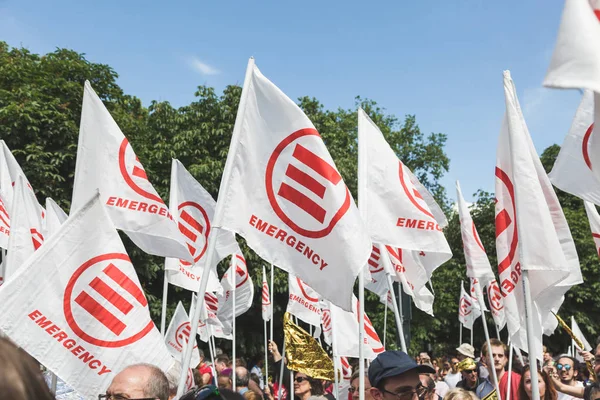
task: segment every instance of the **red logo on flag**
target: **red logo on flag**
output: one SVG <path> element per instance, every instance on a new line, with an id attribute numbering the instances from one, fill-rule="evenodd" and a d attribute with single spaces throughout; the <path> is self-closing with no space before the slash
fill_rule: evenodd
<path id="1" fill-rule="evenodd" d="M 489 283 L 487 287 L 488 299 L 491 308 L 496 311 L 501 311 L 504 307 L 502 299 L 502 295 L 500 289 L 496 280 L 495 279 Z"/>
<path id="2" fill-rule="evenodd" d="M 9 224 L 10 219 L 5 207 L 3 200 L 0 197 L 0 222 L 4 228 L 6 233 L 8 234 L 10 227 L 10 222 Z"/>
<path id="3" fill-rule="evenodd" d="M 319 301 L 317 297 L 312 297 L 308 295 L 309 291 L 309 287 L 305 286 L 305 284 L 301 279 L 297 277 L 297 282 L 299 286 L 301 292 L 305 299 L 306 299 L 315 303 Z"/>
<path id="4" fill-rule="evenodd" d="M 191 325 L 189 322 L 185 322 L 178 326 L 175 336 L 176 343 L 182 348 L 186 348 L 185 347 L 189 341 L 191 332 Z M 197 348 L 197 343 L 194 347 L 194 349 Z"/>
<path id="5" fill-rule="evenodd" d="M 459 303 L 459 314 L 464 317 L 468 316 L 472 311 L 472 303 L 465 297 L 461 297 Z"/>
<path id="6" fill-rule="evenodd" d="M 404 174 L 404 167 L 403 163 L 399 161 L 399 177 L 401 185 L 405 193 L 412 204 L 421 212 L 425 215 L 431 218 L 435 219 L 434 215 L 429 211 L 426 203 L 419 192 L 410 180 L 408 174 Z"/>
<path id="7" fill-rule="evenodd" d="M 218 310 L 218 301 L 217 297 L 213 294 L 208 292 L 206 292 L 204 297 L 205 299 L 205 303 L 208 310 L 214 312 L 215 314 Z"/>
<path id="8" fill-rule="evenodd" d="M 331 315 L 330 310 L 331 309 L 322 307 L 322 317 L 323 333 L 326 334 L 330 334 L 331 330 Z"/>
<path id="9" fill-rule="evenodd" d="M 147 309 L 147 301 L 143 292 L 138 283 L 131 279 L 125 271 L 135 271 L 127 254 L 119 253 L 109 253 L 92 258 L 80 266 L 75 272 L 67 284 L 63 300 L 63 307 L 67 323 L 76 335 L 87 342 L 100 347 L 121 347 L 134 343 L 148 334 L 154 326 Z"/>
<path id="10" fill-rule="evenodd" d="M 145 171 L 135 154 L 126 137 L 124 138 L 120 145 L 118 157 L 119 167 L 122 176 L 128 186 L 138 194 L 148 199 L 164 204 L 161 198 L 152 192 L 153 190 L 151 183 L 149 181 Z"/>
<path id="11" fill-rule="evenodd" d="M 275 149 L 268 162 L 266 170 L 266 190 L 269 201 L 274 211 L 281 220 L 297 233 L 306 237 L 317 239 L 327 236 L 339 221 L 349 209 L 351 204 L 351 196 L 340 175 L 333 165 L 318 154 L 320 150 L 312 151 L 315 147 L 322 148 L 319 134 L 315 129 L 307 128 L 294 132 L 282 141 Z M 342 203 L 332 207 L 333 202 L 339 203 L 342 198 Z M 304 226 L 300 226 L 300 221 Z"/>
<path id="12" fill-rule="evenodd" d="M 42 244 L 44 240 L 44 238 L 42 234 L 36 229 L 31 227 L 30 231 L 34 248 L 34 250 L 37 250 Z"/>
<path id="13" fill-rule="evenodd" d="M 507 242 L 510 243 L 508 254 L 498 254 L 498 259 L 501 260 L 498 264 L 498 273 L 501 274 L 512 265 L 516 255 L 518 240 L 518 233 L 516 227 L 516 220 L 515 216 L 516 210 L 514 186 L 507 174 L 497 166 L 495 170 L 495 175 L 503 184 L 508 195 L 509 199 L 502 204 L 503 209 L 497 212 L 495 219 L 496 233 L 495 231 L 496 241 L 502 235 L 509 235 Z"/>
<path id="14" fill-rule="evenodd" d="M 369 267 L 369 271 L 373 274 L 378 272 L 383 271 L 383 267 L 380 262 L 381 253 L 380 252 L 379 248 L 375 246 L 372 247 L 372 252 L 368 261 Z"/>
<path id="15" fill-rule="evenodd" d="M 592 165 L 591 160 L 589 156 L 589 141 L 593 132 L 593 130 L 594 124 L 592 123 L 588 128 L 585 134 L 584 135 L 582 143 L 582 154 L 585 162 L 587 166 L 591 171 L 592 169 Z"/>
<path id="16" fill-rule="evenodd" d="M 266 281 L 263 281 L 262 292 L 262 305 L 265 306 L 269 306 L 271 303 L 269 293 L 269 289 L 268 285 Z"/>
<path id="17" fill-rule="evenodd" d="M 244 257 L 238 254 L 235 255 L 236 259 L 236 271 L 235 275 L 236 287 L 237 288 L 241 287 L 249 278 L 249 276 Z M 241 262 L 243 265 L 243 269 L 242 266 L 237 265 L 237 261 Z"/>
<path id="18" fill-rule="evenodd" d="M 211 227 L 207 212 L 197 203 L 189 201 L 180 204 L 178 208 L 179 214 L 178 226 L 180 231 L 186 238 L 186 243 L 191 255 L 196 263 L 203 257 L 206 251 L 208 243 L 208 239 Z M 190 266 L 191 264 L 183 260 L 179 260 L 183 265 Z M 200 239 L 204 236 L 204 240 Z"/>
<path id="19" fill-rule="evenodd" d="M 382 346 L 379 338 L 368 316 L 364 312 L 364 329 L 367 336 L 369 340 L 375 342 L 370 344 L 373 351 L 377 354 L 385 351 L 384 347 Z M 359 312 L 360 304 L 357 300 L 356 313 L 357 319 L 360 326 L 360 319 Z"/>

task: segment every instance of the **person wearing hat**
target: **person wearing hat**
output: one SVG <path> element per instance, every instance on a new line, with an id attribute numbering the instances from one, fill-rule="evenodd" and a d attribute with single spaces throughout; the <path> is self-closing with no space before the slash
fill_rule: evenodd
<path id="1" fill-rule="evenodd" d="M 470 391 L 475 392 L 478 385 L 482 383 L 479 378 L 478 374 L 477 365 L 472 358 L 466 358 L 457 365 L 458 370 L 462 376 L 462 380 L 457 383 L 456 387 L 458 387 Z"/>
<path id="2" fill-rule="evenodd" d="M 463 343 L 457 348 L 456 348 L 458 360 L 461 361 L 467 358 L 475 359 L 475 351 L 474 347 L 467 343 Z"/>
<path id="3" fill-rule="evenodd" d="M 425 389 L 421 384 L 419 374 L 424 373 L 426 374 L 435 373 L 434 369 L 427 365 L 419 365 L 407 354 L 401 351 L 385 351 L 377 356 L 370 366 L 368 372 L 369 380 L 372 386 L 370 390 L 372 396 L 374 400 L 414 400 L 416 396 L 423 395 Z"/>

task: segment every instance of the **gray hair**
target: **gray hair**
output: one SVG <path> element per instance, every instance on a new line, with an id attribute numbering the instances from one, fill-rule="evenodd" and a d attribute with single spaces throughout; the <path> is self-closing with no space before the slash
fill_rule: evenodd
<path id="1" fill-rule="evenodd" d="M 249 383 L 249 374 L 247 369 L 243 367 L 236 367 L 235 370 L 235 376 L 236 386 L 245 387 L 247 387 Z"/>
<path id="2" fill-rule="evenodd" d="M 175 361 L 171 368 L 166 372 L 166 376 L 168 381 L 169 387 L 169 391 L 170 395 L 176 395 L 177 390 L 179 381 L 181 374 L 182 369 L 180 361 Z"/>

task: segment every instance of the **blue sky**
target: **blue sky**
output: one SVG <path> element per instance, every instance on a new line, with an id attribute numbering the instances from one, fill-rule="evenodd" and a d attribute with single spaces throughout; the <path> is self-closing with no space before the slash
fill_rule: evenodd
<path id="1" fill-rule="evenodd" d="M 119 84 L 127 93 L 140 97 L 146 105 L 152 100 L 166 100 L 177 106 L 192 102 L 196 85 L 207 84 L 221 91 L 227 84 L 242 83 L 248 56 L 254 56 L 261 71 L 293 99 L 306 95 L 316 97 L 328 108 L 353 107 L 355 95 L 373 99 L 395 115 L 415 114 L 423 132 L 442 132 L 449 135 L 446 150 L 451 160 L 450 170 L 443 181 L 451 198 L 455 198 L 454 181 L 459 179 L 467 201 L 478 188 L 493 192 L 496 143 L 504 108 L 502 70 L 511 69 L 528 125 L 538 152 L 554 143 L 562 143 L 580 98 L 579 92 L 544 89 L 541 85 L 552 53 L 563 1 L 512 1 L 457 0 L 442 2 L 410 1 L 371 2 L 306 0 L 301 2 L 273 1 L 247 2 L 205 1 L 78 1 L 0 0 L 0 40 L 41 53 L 63 46 L 85 53 L 89 60 L 109 64 L 119 73 Z"/>

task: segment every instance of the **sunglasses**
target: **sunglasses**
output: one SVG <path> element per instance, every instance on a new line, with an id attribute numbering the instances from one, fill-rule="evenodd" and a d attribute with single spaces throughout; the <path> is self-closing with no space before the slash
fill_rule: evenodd
<path id="1" fill-rule="evenodd" d="M 308 377 L 296 377 L 294 380 L 295 382 L 300 383 L 304 381 L 308 381 Z"/>
<path id="2" fill-rule="evenodd" d="M 567 364 L 557 364 L 556 367 L 559 370 L 566 369 L 564 370 L 568 371 L 572 368 L 571 365 Z"/>

